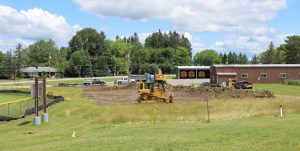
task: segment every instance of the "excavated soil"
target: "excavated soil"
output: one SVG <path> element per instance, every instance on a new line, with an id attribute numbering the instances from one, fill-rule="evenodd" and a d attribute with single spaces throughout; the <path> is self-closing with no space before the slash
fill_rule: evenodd
<path id="1" fill-rule="evenodd" d="M 271 91 L 267 90 L 249 90 L 237 89 L 231 88 L 233 89 L 226 89 L 218 87 L 205 87 L 183 86 L 174 86 L 174 103 L 183 102 L 187 102 L 202 101 L 206 98 L 215 98 L 219 99 L 230 98 L 271 98 L 275 96 Z M 84 91 L 83 95 L 84 97 L 96 100 L 98 104 L 132 104 L 137 103 L 136 100 L 138 97 L 138 87 L 135 83 L 131 83 L 131 84 L 119 86 L 100 86 L 84 87 L 83 90 Z"/>

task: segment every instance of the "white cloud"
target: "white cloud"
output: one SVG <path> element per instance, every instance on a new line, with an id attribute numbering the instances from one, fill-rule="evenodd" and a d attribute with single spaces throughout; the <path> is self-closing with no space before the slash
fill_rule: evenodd
<path id="1" fill-rule="evenodd" d="M 9 50 L 10 50 L 14 51 L 18 43 L 21 43 L 23 48 L 27 48 L 28 46 L 34 42 L 35 41 L 29 40 L 28 40 L 17 38 L 0 38 L 0 51 L 5 52 Z"/>
<path id="2" fill-rule="evenodd" d="M 220 52 L 226 52 L 230 51 L 241 52 L 249 54 L 257 54 L 262 52 L 266 50 L 271 41 L 276 45 L 274 46 L 278 46 L 283 43 L 287 35 L 282 35 L 277 32 L 275 32 L 270 34 L 254 35 L 247 35 L 249 36 L 235 34 L 225 37 L 224 40 L 216 42 L 215 44 L 211 46 L 211 48 L 219 51 Z"/>
<path id="3" fill-rule="evenodd" d="M 234 0 L 189 0 L 181 1 L 183 0 L 158 0 L 144 1 L 122 0 L 123 1 L 113 0 L 108 1 L 104 0 L 72 0 L 81 7 L 82 10 L 103 17 L 116 17 L 133 20 L 144 21 L 152 19 L 168 21 L 176 27 L 191 32 L 199 32 L 238 31 L 245 30 L 249 32 L 259 33 L 264 28 L 264 24 L 275 16 L 278 11 L 284 9 L 287 5 L 287 0 L 242 0 L 238 1 Z"/>
<path id="4" fill-rule="evenodd" d="M 145 42 L 146 38 L 152 34 L 153 33 L 138 33 L 139 39 L 139 40 L 143 45 Z"/>
<path id="5" fill-rule="evenodd" d="M 39 40 L 43 39 L 46 40 L 50 38 L 61 43 L 65 42 L 74 35 L 76 31 L 80 29 L 79 25 L 72 26 L 67 23 L 64 17 L 56 14 L 52 14 L 39 8 L 35 8 L 26 10 L 19 11 L 13 8 L 6 6 L 0 5 L 0 33 L 13 37 L 22 39 Z"/>

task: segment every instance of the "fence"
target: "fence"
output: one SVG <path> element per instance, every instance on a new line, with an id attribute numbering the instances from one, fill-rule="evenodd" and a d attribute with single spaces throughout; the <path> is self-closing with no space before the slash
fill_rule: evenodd
<path id="1" fill-rule="evenodd" d="M 20 100 L 3 103 L 0 104 L 0 121 L 6 121 L 16 119 L 35 113 L 35 100 L 32 98 L 25 98 L 27 99 L 22 99 Z M 54 96 L 53 94 L 49 93 L 47 93 L 47 97 L 46 104 L 47 107 L 52 105 L 58 102 L 64 101 L 64 98 L 61 96 Z M 4 93 L 25 94 L 30 94 L 30 92 L 17 90 L 2 90 L 0 93 Z M 39 110 L 42 110 L 43 102 L 41 98 L 39 98 Z"/>

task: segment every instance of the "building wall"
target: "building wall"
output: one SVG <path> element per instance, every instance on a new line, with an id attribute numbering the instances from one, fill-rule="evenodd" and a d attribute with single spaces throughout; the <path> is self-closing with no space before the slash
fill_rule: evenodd
<path id="1" fill-rule="evenodd" d="M 225 80 L 229 80 L 221 76 L 217 76 L 217 73 L 220 72 L 224 73 L 229 72 L 233 72 L 237 73 L 237 81 L 244 80 L 245 80 L 251 83 L 281 83 L 286 79 L 299 79 L 300 69 L 299 67 L 217 67 L 213 66 L 211 69 L 211 82 L 216 84 L 217 83 L 221 83 Z M 286 78 L 280 78 L 280 73 L 286 73 Z M 267 74 L 267 78 L 261 78 L 261 73 L 265 73 Z M 242 73 L 248 74 L 248 78 L 242 78 Z"/>

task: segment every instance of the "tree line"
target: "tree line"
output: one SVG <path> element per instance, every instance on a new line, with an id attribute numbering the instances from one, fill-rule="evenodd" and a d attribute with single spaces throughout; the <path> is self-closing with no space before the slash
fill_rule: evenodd
<path id="1" fill-rule="evenodd" d="M 60 47 L 59 49 L 53 40 L 39 40 L 25 48 L 20 44 L 16 47 L 15 51 L 7 51 L 4 55 L 1 51 L 0 56 L 0 66 L 1 70 L 0 74 L 0 78 L 12 78 L 15 74 L 18 78 L 23 76 L 21 70 L 22 68 L 31 67 L 42 67 L 49 66 L 57 69 L 60 77 L 66 76 L 71 77 L 98 76 L 102 76 L 126 74 L 142 74 L 148 72 L 152 72 L 160 67 L 164 73 L 174 73 L 177 65 L 191 65 L 192 61 L 191 42 L 183 35 L 181 35 L 175 31 L 167 33 L 162 33 L 160 30 L 149 35 L 146 39 L 144 46 L 140 41 L 136 32 L 132 36 L 120 38 L 118 35 L 114 40 L 107 39 L 104 32 L 98 32 L 94 29 L 90 28 L 86 28 L 77 32 L 70 40 L 67 47 Z"/>
<path id="2" fill-rule="evenodd" d="M 254 55 L 251 59 L 248 59 L 247 54 L 232 52 L 218 54 L 215 50 L 206 50 L 199 52 L 192 58 L 192 47 L 190 42 L 187 37 L 181 35 L 175 31 L 164 33 L 159 30 L 146 37 L 144 44 L 141 43 L 136 32 L 128 37 L 122 37 L 117 36 L 114 40 L 107 39 L 104 32 L 98 32 L 92 28 L 86 28 L 77 32 L 69 41 L 68 46 L 59 48 L 53 40 L 39 40 L 25 48 L 20 44 L 17 45 L 14 51 L 9 50 L 5 53 L 0 52 L 0 78 L 7 78 L 20 77 L 24 76 L 21 71 L 22 68 L 31 67 L 42 67 L 49 66 L 58 69 L 58 76 L 63 77 L 106 76 L 111 75 L 130 74 L 140 74 L 156 71 L 159 67 L 165 73 L 176 73 L 176 66 L 191 65 L 205 65 L 209 66 L 213 64 L 256 64 L 260 63 L 267 64 L 271 64 L 289 63 L 293 64 L 300 63 L 300 36 L 288 36 L 286 42 L 275 49 L 272 41 L 268 47 L 267 50 L 258 55 Z"/>

